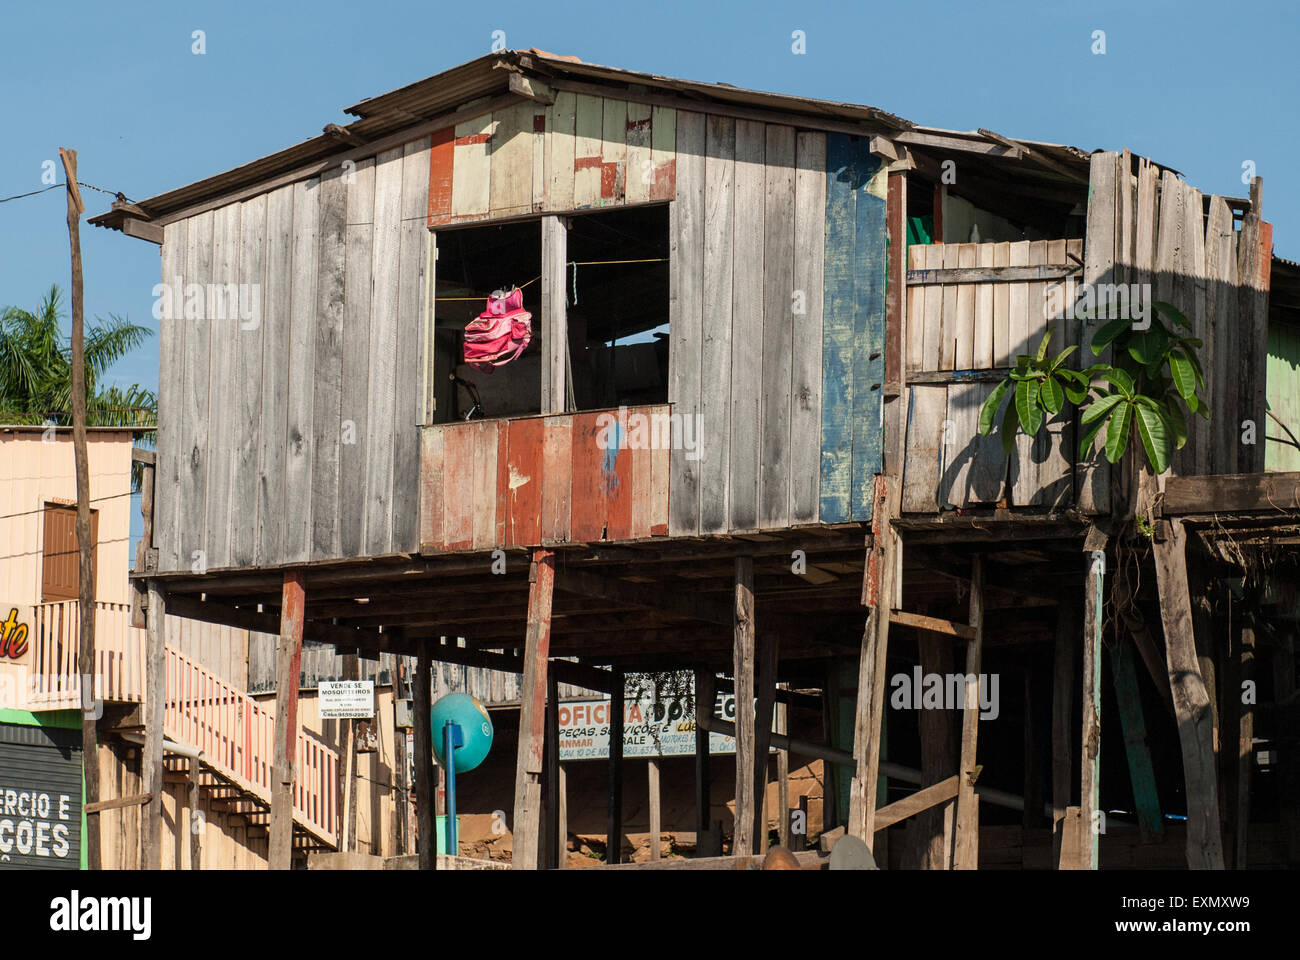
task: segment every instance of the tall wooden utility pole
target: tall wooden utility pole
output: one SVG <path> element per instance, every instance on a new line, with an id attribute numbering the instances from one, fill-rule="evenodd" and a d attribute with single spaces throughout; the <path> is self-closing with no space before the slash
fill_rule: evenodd
<path id="1" fill-rule="evenodd" d="M 67 203 L 67 222 L 70 240 L 72 275 L 71 387 L 77 503 L 76 532 L 79 550 L 79 671 L 82 709 L 82 744 L 85 805 L 93 805 L 99 798 L 99 784 L 94 691 L 94 593 L 86 431 L 86 392 L 84 358 L 84 308 L 82 263 L 79 236 L 79 222 L 84 209 L 77 182 L 77 156 L 74 150 L 59 148 L 65 172 Z M 88 869 L 100 869 L 99 821 L 97 812 L 87 814 L 86 843 Z"/>

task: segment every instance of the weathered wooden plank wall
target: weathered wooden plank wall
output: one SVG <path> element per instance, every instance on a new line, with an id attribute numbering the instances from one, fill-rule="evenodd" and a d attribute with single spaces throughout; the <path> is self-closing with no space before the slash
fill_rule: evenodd
<path id="1" fill-rule="evenodd" d="M 920 318 L 916 326 L 910 326 L 906 362 L 911 400 L 922 408 L 909 416 L 903 509 L 913 512 L 996 503 L 1002 496 L 1006 461 L 997 432 L 988 438 L 978 435 L 978 412 L 996 384 L 978 374 L 1012 366 L 1016 355 L 1034 352 L 1050 325 L 1049 350 L 1060 351 L 1071 334 L 1059 316 L 1048 311 L 1051 280 L 922 283 L 913 281 L 908 288 L 908 316 Z M 1048 420 L 1045 433 L 1032 440 L 1020 433 L 1010 475 L 1012 503 L 1020 506 L 1061 504 L 1071 501 L 1072 417 L 1065 412 Z M 1083 240 L 1061 240 L 914 246 L 908 250 L 910 271 L 1007 266 L 1040 267 L 1049 277 L 1082 261 Z M 1064 304 L 1063 290 L 1058 287 L 1059 301 Z"/>
<path id="2" fill-rule="evenodd" d="M 1051 307 L 1072 308 L 1055 279 L 1057 268 L 1082 262 L 1082 284 L 1091 286 L 1098 303 L 1109 303 L 1108 285 L 1124 285 L 1121 303 L 1149 306 L 1151 298 L 1172 303 L 1186 315 L 1203 346 L 1199 352 L 1208 380 L 1201 393 L 1211 417 L 1188 416 L 1188 444 L 1172 458 L 1171 469 L 1177 476 L 1262 469 L 1262 447 L 1242 443 L 1243 421 L 1263 424 L 1264 402 L 1255 386 L 1264 382 L 1266 264 L 1271 250 L 1271 231 L 1253 209 L 1237 232 L 1226 200 L 1205 196 L 1176 176 L 1126 152 L 1093 154 L 1086 239 L 971 245 L 921 245 L 909 249 L 909 269 L 923 271 L 978 266 L 1043 267 L 1045 278 L 983 283 L 927 282 L 916 274 L 908 291 L 908 315 L 922 320 L 911 326 L 905 352 L 911 400 L 903 498 L 904 511 L 915 512 L 992 503 L 1002 498 L 1005 461 L 997 435 L 978 437 L 978 412 L 997 379 L 978 372 L 1011 367 L 1017 354 L 1033 352 L 1050 323 L 1054 328 L 1049 350 L 1077 344 L 1080 364 L 1094 362 L 1089 346 L 1101 320 L 1063 320 Z M 1113 486 L 1121 474 L 1105 461 L 1099 436 L 1090 457 L 1077 458 L 1075 411 L 1068 405 L 1033 441 L 1020 434 L 1010 473 L 1010 501 L 1016 505 L 1061 507 L 1074 504 L 1086 514 L 1110 512 Z"/>
<path id="3" fill-rule="evenodd" d="M 672 200 L 675 194 L 676 110 L 581 94 L 557 91 L 553 105 L 522 101 L 433 133 L 429 164 L 428 225 L 432 227 L 553 212 Z"/>
<path id="4" fill-rule="evenodd" d="M 421 428 L 420 550 L 428 552 L 538 546 L 545 542 L 588 542 L 639 539 L 668 534 L 669 406 L 655 405 L 609 411 L 431 425 Z"/>
<path id="5" fill-rule="evenodd" d="M 160 326 L 160 393 L 164 415 L 160 423 L 156 538 L 162 571 L 235 568 L 412 551 L 418 548 L 420 351 L 423 323 L 431 140 L 424 138 L 350 166 L 171 224 L 163 237 L 162 272 L 174 304 Z"/>

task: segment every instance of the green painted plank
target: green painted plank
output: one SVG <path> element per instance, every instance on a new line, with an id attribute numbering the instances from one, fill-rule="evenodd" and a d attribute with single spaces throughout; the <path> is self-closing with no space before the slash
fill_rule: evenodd
<path id="1" fill-rule="evenodd" d="M 1137 809 L 1140 833 L 1144 843 L 1157 841 L 1163 837 L 1163 824 L 1153 767 L 1138 688 L 1131 643 L 1120 642 L 1107 649 L 1111 652 L 1110 661 L 1119 710 L 1135 805 Z"/>

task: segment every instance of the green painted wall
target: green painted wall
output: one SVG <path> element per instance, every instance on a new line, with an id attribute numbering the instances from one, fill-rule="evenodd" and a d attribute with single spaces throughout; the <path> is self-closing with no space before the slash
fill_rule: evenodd
<path id="1" fill-rule="evenodd" d="M 1296 437 L 1300 439 L 1300 326 L 1273 322 L 1269 326 L 1267 352 L 1267 400 L 1269 409 Z M 1270 419 L 1266 426 L 1266 448 L 1265 467 L 1267 471 L 1300 471 L 1300 449 L 1290 443 L 1286 432 Z"/>
<path id="2" fill-rule="evenodd" d="M 0 710 L 0 723 L 5 723 L 29 726 L 43 726 L 67 729 L 79 729 L 81 725 L 81 713 L 77 710 L 46 711 L 38 713 L 22 710 L 5 708 Z M 84 772 L 82 786 L 81 841 L 80 845 L 81 869 L 88 869 L 88 855 L 85 840 L 86 835 L 85 792 Z"/>

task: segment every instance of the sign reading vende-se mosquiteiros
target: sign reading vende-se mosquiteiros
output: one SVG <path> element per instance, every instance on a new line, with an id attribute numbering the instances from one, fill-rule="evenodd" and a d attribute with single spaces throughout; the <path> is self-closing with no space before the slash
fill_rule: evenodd
<path id="1" fill-rule="evenodd" d="M 374 716 L 374 680 L 354 680 L 352 681 L 322 681 L 318 684 L 319 712 L 321 720 L 334 719 L 367 719 Z"/>

